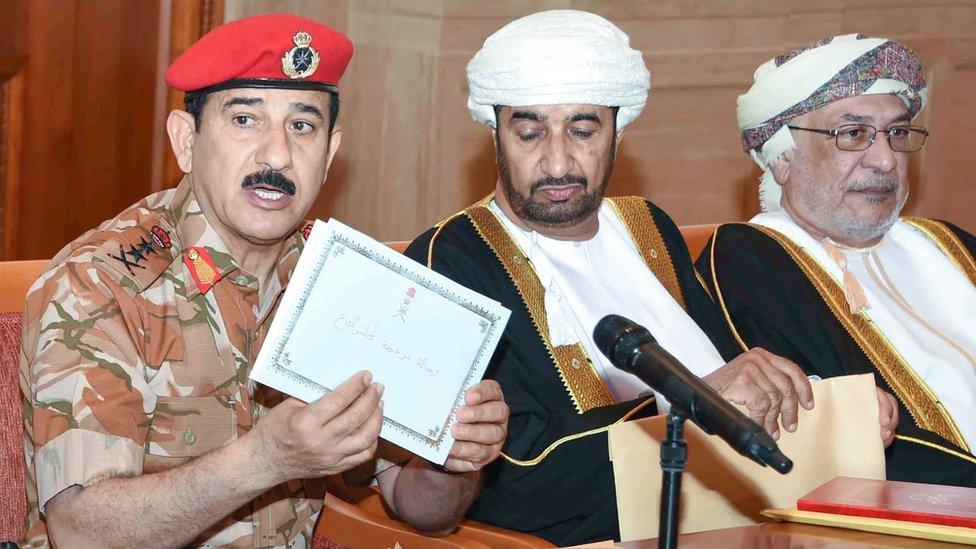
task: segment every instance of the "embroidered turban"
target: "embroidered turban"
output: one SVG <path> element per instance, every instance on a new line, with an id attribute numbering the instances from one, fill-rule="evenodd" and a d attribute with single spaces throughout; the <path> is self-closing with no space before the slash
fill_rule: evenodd
<path id="1" fill-rule="evenodd" d="M 755 71 L 753 86 L 737 100 L 737 115 L 744 149 L 764 171 L 760 188 L 762 211 L 780 210 L 781 189 L 775 181 L 769 168 L 770 164 L 796 145 L 786 124 L 793 118 L 844 98 L 866 94 L 895 94 L 904 101 L 910 116 L 914 117 L 924 106 L 926 99 L 926 86 L 919 57 L 905 46 L 889 40 L 851 34 L 830 38 L 769 60 Z"/>
<path id="2" fill-rule="evenodd" d="M 610 22 L 595 14 L 572 10 L 551 10 L 530 15 L 510 23 L 491 35 L 466 67 L 470 92 L 468 106 L 475 121 L 495 127 L 495 105 L 518 106 L 573 104 L 589 104 L 618 107 L 617 130 L 621 129 L 637 117 L 645 105 L 651 78 L 640 52 L 629 47 L 629 37 Z"/>

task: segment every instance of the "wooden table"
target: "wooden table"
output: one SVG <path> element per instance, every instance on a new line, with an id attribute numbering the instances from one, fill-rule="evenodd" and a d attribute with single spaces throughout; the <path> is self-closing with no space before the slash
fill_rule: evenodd
<path id="1" fill-rule="evenodd" d="M 949 543 L 836 528 L 783 522 L 774 522 L 762 524 L 681 535 L 678 544 L 679 549 L 717 548 L 770 549 L 810 548 L 824 549 L 845 548 L 924 548 L 936 547 L 955 548 L 966 546 Z M 657 549 L 657 539 L 639 541 L 617 543 L 612 546 L 623 549 Z"/>

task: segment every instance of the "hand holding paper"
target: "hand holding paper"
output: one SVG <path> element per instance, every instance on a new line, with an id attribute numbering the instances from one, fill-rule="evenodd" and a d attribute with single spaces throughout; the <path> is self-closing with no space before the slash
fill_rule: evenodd
<path id="1" fill-rule="evenodd" d="M 340 473 L 369 460 L 375 452 L 382 419 L 380 400 L 384 387 L 371 382 L 373 377 L 367 372 L 359 372 L 327 395 L 308 405 L 292 398 L 287 399 L 277 405 L 256 424 L 252 432 L 260 442 L 263 452 L 255 452 L 267 460 L 260 469 L 273 477 L 271 485 L 297 478 L 318 477 Z"/>
<path id="2" fill-rule="evenodd" d="M 457 412 L 458 423 L 451 428 L 455 441 L 444 467 L 454 472 L 466 472 L 477 471 L 498 457 L 507 435 L 507 429 L 509 410 L 504 401 L 500 385 L 495 380 L 485 380 L 466 391 L 465 396 L 466 405 L 459 408 Z"/>
<path id="3" fill-rule="evenodd" d="M 745 406 L 749 417 L 764 427 L 776 441 L 780 438 L 779 422 L 787 432 L 794 432 L 797 428 L 798 408 L 810 410 L 815 406 L 810 382 L 802 370 L 791 361 L 761 348 L 754 348 L 741 354 L 703 379 L 728 401 Z"/>
<path id="4" fill-rule="evenodd" d="M 249 377 L 306 402 L 313 402 L 358 371 L 366 368 L 385 387 L 382 437 L 433 462 L 443 465 L 454 443 L 455 412 L 463 403 L 465 391 L 481 379 L 510 314 L 506 308 L 416 263 L 335 220 L 316 223 Z M 460 436 L 473 436 L 493 444 L 496 427 L 481 428 L 462 427 Z M 457 460 L 478 462 L 461 443 Z M 497 420 L 498 404 L 493 404 L 494 415 L 486 415 L 485 424 Z"/>

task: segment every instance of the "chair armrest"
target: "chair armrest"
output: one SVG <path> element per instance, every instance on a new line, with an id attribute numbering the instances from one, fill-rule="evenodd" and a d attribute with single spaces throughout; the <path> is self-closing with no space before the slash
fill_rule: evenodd
<path id="1" fill-rule="evenodd" d="M 451 535 L 479 542 L 493 548 L 504 549 L 525 549 L 554 547 L 554 545 L 543 539 L 524 533 L 489 525 L 466 519 L 455 530 Z M 382 517 L 403 524 L 398 519 L 394 518 L 378 490 L 373 489 L 373 493 L 357 500 L 355 506 L 374 517 Z"/>
<path id="2" fill-rule="evenodd" d="M 384 516 L 374 514 L 329 494 L 324 501 L 324 505 L 315 529 L 313 547 L 329 548 L 344 547 L 394 547 L 398 544 L 402 547 L 421 547 L 435 549 L 489 549 L 490 546 L 476 540 L 453 534 L 438 538 L 428 537 L 414 531 L 400 521 Z"/>

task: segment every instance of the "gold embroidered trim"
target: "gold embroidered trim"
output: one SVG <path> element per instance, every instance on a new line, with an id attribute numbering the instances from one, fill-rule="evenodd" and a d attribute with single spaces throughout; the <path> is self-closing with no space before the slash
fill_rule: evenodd
<path id="1" fill-rule="evenodd" d="M 563 444 L 570 441 L 601 433 L 606 432 L 613 426 L 628 420 L 628 419 L 651 403 L 656 399 L 652 396 L 636 406 L 619 419 L 609 425 L 566 436 L 556 440 L 546 448 L 535 458 L 528 460 L 520 460 L 513 458 L 502 452 L 501 457 L 514 465 L 525 467 L 535 466 L 542 462 L 550 453 Z"/>
<path id="2" fill-rule="evenodd" d="M 778 242 L 801 269 L 833 313 L 906 407 L 918 426 L 934 432 L 967 451 L 970 449 L 954 421 L 928 386 L 904 360 L 894 347 L 867 316 L 863 314 L 852 315 L 846 303 L 842 289 L 817 261 L 804 250 L 779 232 L 754 224 L 748 224 Z"/>
<path id="3" fill-rule="evenodd" d="M 920 218 L 903 218 L 905 222 L 921 231 L 935 243 L 945 255 L 949 257 L 974 285 L 976 285 L 976 261 L 968 251 L 958 236 L 942 223 L 937 221 Z"/>
<path id="4" fill-rule="evenodd" d="M 521 251 L 502 223 L 495 216 L 486 205 L 491 196 L 463 211 L 472 221 L 481 238 L 492 250 L 502 264 L 526 306 L 534 326 L 541 338 L 562 382 L 566 388 L 578 413 L 582 413 L 596 407 L 614 404 L 614 399 L 602 379 L 596 372 L 582 347 L 575 351 L 559 349 L 558 355 L 551 343 L 544 301 L 544 290 L 530 261 Z M 571 362 L 574 358 L 579 361 L 585 358 L 586 367 L 574 368 Z"/>
<path id="5" fill-rule="evenodd" d="M 560 370 L 569 386 L 574 388 L 576 397 L 579 401 L 579 406 L 583 411 L 613 403 L 614 399 L 593 364 L 584 347 L 579 343 L 553 347 L 552 352 L 558 364 L 562 365 Z M 568 369 L 565 365 L 569 365 Z"/>
<path id="6" fill-rule="evenodd" d="M 895 438 L 911 442 L 937 450 L 972 463 L 976 464 L 976 457 L 971 456 L 943 446 L 942 446 L 919 438 L 895 434 Z"/>
<path id="7" fill-rule="evenodd" d="M 720 289 L 717 279 L 717 271 L 714 257 L 718 230 L 723 225 L 717 225 L 711 239 L 710 254 L 709 259 L 712 278 L 715 294 L 718 299 L 718 303 L 725 319 L 736 341 L 744 351 L 748 351 L 749 347 L 744 341 L 735 326 L 725 304 L 723 295 Z"/>
<path id="8" fill-rule="evenodd" d="M 458 212 L 436 225 L 437 229 L 430 239 L 428 246 L 427 261 L 426 266 L 432 269 L 432 257 L 434 244 L 441 232 L 451 220 L 463 214 L 463 212 Z"/>
<path id="9" fill-rule="evenodd" d="M 683 309 L 687 310 L 686 304 L 673 263 L 667 248 L 653 218 L 648 209 L 645 199 L 638 197 L 616 197 L 607 199 L 622 221 L 648 267 L 665 288 Z"/>

